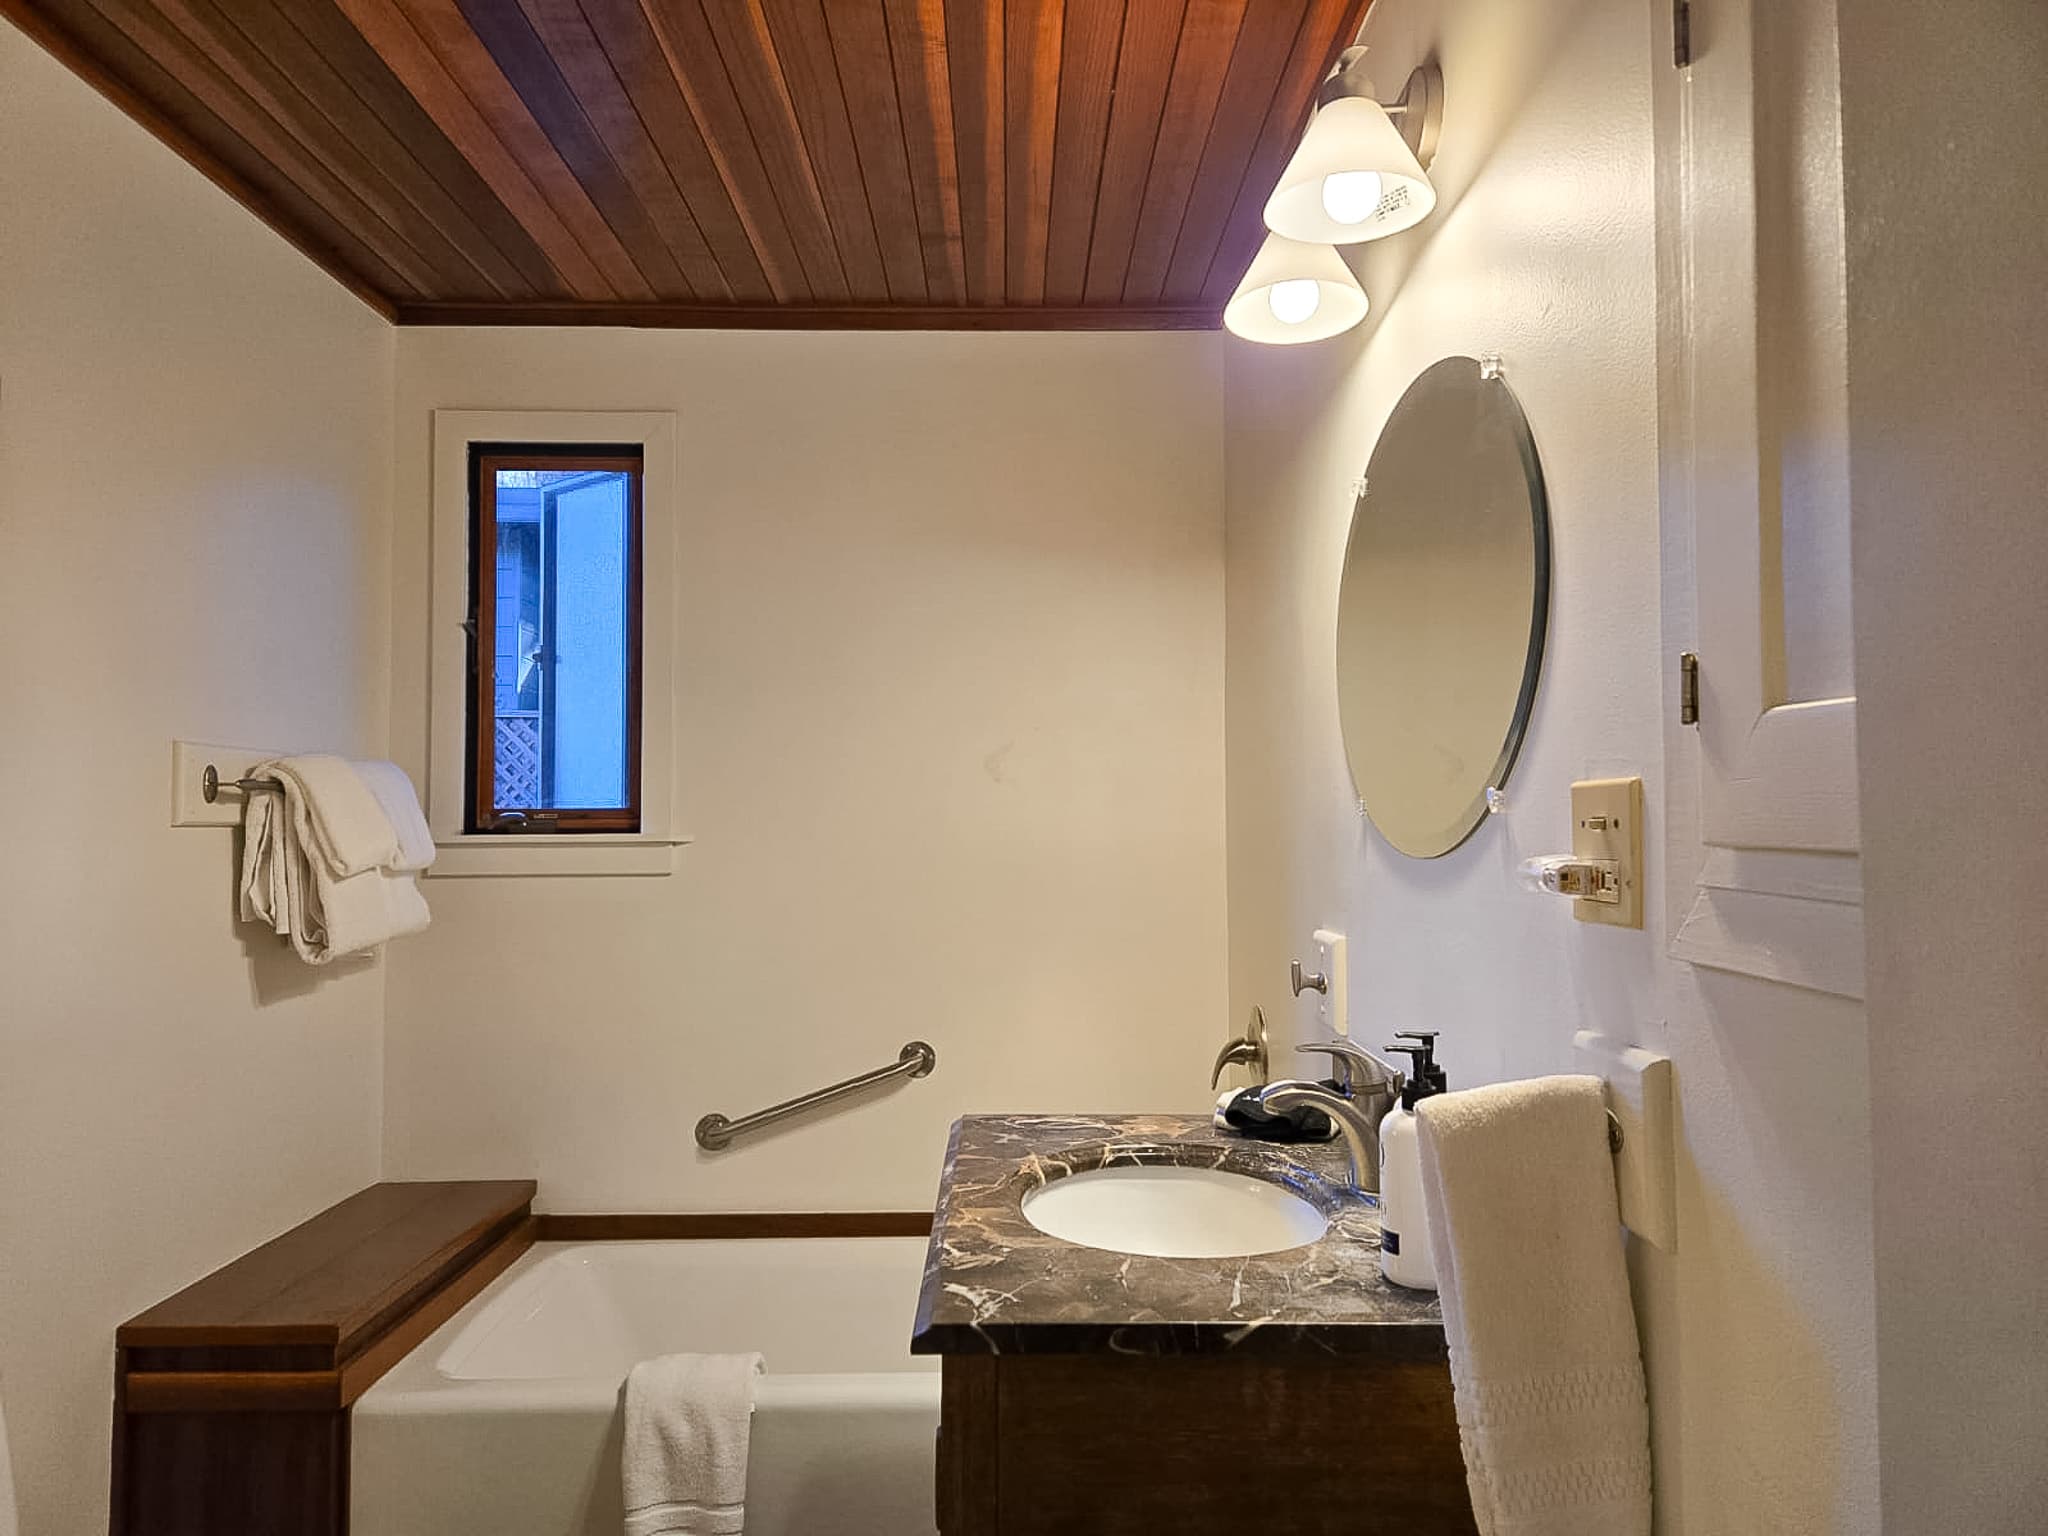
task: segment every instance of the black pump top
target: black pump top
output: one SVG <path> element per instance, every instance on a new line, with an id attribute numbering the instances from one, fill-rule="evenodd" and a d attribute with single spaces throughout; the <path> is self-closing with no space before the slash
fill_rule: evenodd
<path id="1" fill-rule="evenodd" d="M 1438 1031 L 1403 1031 L 1396 1034 L 1397 1041 L 1419 1042 L 1412 1044 L 1389 1044 L 1385 1050 L 1408 1054 L 1411 1058 L 1412 1068 L 1401 1091 L 1402 1108 L 1412 1111 L 1419 1099 L 1447 1092 L 1448 1084 L 1445 1070 L 1434 1061 L 1433 1050 Z"/>

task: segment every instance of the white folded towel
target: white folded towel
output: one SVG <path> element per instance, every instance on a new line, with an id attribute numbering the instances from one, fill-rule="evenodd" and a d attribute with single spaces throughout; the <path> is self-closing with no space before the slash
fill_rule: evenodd
<path id="1" fill-rule="evenodd" d="M 764 1365 L 759 1352 L 727 1355 L 675 1354 L 641 1362 L 630 1372 L 625 1389 L 625 1422 L 622 1462 L 626 1536 L 739 1536 L 744 1527 L 744 1504 L 754 1384 Z"/>
<path id="2" fill-rule="evenodd" d="M 436 848 L 417 794 L 408 775 L 393 762 L 378 760 L 357 760 L 349 764 L 376 800 L 397 837 L 398 857 L 383 866 L 402 871 L 424 869 L 434 862 Z"/>
<path id="3" fill-rule="evenodd" d="M 261 763 L 249 776 L 274 780 L 280 791 L 249 793 L 245 810 L 240 908 L 244 920 L 267 922 L 307 963 L 319 965 L 427 927 L 431 916 L 417 886 L 416 872 L 432 862 L 434 848 L 410 785 L 400 769 L 388 763 L 353 763 L 337 757 L 304 756 Z"/>
<path id="4" fill-rule="evenodd" d="M 399 834 L 378 796 L 356 764 L 334 755 L 312 754 L 272 760 L 253 767 L 250 776 L 282 782 L 307 846 L 316 852 L 337 879 L 381 867 L 398 867 L 401 856 Z"/>
<path id="5" fill-rule="evenodd" d="M 1648 1415 L 1638 1339 L 1627 1282 L 1601 1081 L 1592 1077 L 1560 1077 L 1497 1085 L 1427 1098 L 1417 1108 L 1426 1213 L 1438 1276 L 1468 1482 L 1480 1536 L 1643 1536 L 1651 1529 Z"/>

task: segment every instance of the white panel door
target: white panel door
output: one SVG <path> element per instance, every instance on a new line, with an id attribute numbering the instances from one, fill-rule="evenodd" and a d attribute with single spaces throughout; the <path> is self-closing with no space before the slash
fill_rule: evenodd
<path id="1" fill-rule="evenodd" d="M 1669 767 L 1698 773 L 1700 842 L 1695 893 L 1671 944 L 1679 958 L 1846 995 L 1861 995 L 1862 961 L 1855 700 L 1851 645 L 1845 283 L 1839 96 L 1833 0 L 1692 0 L 1694 57 L 1658 94 L 1660 323 L 1664 341 L 1662 409 L 1665 516 L 1690 521 L 1700 702 L 1696 760 Z"/>
<path id="2" fill-rule="evenodd" d="M 1688 73 L 1680 132 L 1683 243 L 1681 344 L 1691 351 L 1690 417 L 1701 669 L 1702 831 L 1708 845 L 1853 853 L 1857 847 L 1854 684 L 1850 661 L 1844 275 L 1838 79 L 1831 4 L 1805 0 L 1695 0 L 1701 49 Z"/>

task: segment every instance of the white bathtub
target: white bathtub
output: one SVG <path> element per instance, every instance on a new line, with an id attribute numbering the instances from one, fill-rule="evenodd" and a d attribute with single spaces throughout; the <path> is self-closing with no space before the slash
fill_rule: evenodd
<path id="1" fill-rule="evenodd" d="M 353 1412 L 351 1530 L 358 1536 L 615 1536 L 622 1523 L 620 1485 L 621 1387 L 634 1362 L 669 1352 L 762 1350 L 768 1373 L 759 1383 L 751 1435 L 746 1528 L 751 1536 L 927 1536 L 933 1531 L 933 1456 L 939 1409 L 937 1362 L 907 1353 L 925 1247 L 920 1237 L 538 1244 L 359 1399 Z"/>

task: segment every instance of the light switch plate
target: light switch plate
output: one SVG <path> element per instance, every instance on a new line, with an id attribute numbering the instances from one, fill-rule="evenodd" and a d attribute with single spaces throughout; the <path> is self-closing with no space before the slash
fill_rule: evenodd
<path id="1" fill-rule="evenodd" d="M 1573 782 L 1571 790 L 1573 828 L 1572 851 L 1575 858 L 1613 862 L 1617 866 L 1618 902 L 1604 902 L 1578 898 L 1573 900 L 1574 915 L 1581 921 L 1639 929 L 1643 928 L 1643 820 L 1643 782 L 1637 777 Z"/>
<path id="2" fill-rule="evenodd" d="M 1327 990 L 1316 994 L 1316 1019 L 1328 1033 L 1341 1037 L 1348 1036 L 1348 972 L 1345 935 L 1331 930 L 1317 929 L 1312 936 L 1315 959 L 1311 968 L 1327 978 Z"/>

